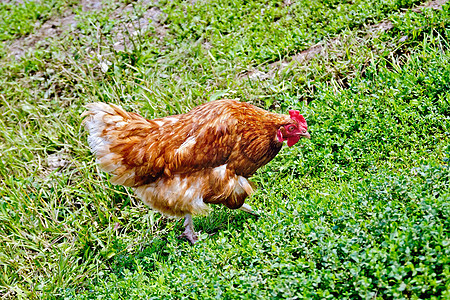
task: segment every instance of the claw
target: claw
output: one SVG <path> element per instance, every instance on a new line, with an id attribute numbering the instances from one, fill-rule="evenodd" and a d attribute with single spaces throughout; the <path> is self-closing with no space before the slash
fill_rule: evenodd
<path id="1" fill-rule="evenodd" d="M 179 234 L 178 238 L 184 238 L 188 240 L 193 246 L 198 240 L 197 234 L 195 232 L 193 233 L 189 233 L 185 231 L 180 236 Z"/>
<path id="2" fill-rule="evenodd" d="M 198 240 L 198 236 L 194 229 L 192 218 L 193 217 L 189 214 L 186 214 L 185 219 L 184 225 L 185 227 L 185 231 L 178 237 L 180 238 L 184 238 L 188 240 L 192 245 L 196 243 Z"/>

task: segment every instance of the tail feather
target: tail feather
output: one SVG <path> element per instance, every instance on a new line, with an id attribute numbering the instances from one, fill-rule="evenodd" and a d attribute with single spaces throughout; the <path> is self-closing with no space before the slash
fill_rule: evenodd
<path id="1" fill-rule="evenodd" d="M 149 125 L 145 119 L 137 114 L 129 113 L 114 104 L 96 103 L 92 103 L 85 106 L 88 110 L 81 115 L 84 119 L 82 123 L 89 132 L 88 143 L 93 153 L 96 155 L 99 166 L 102 170 L 113 175 L 111 179 L 111 183 L 119 185 L 133 186 L 137 183 L 134 167 L 126 165 L 124 161 L 125 154 L 112 152 L 110 149 L 119 143 L 124 131 L 129 132 L 128 125 L 134 128 L 139 126 L 133 123 L 140 123 L 140 126 Z"/>
<path id="2" fill-rule="evenodd" d="M 110 141 L 106 132 L 112 129 L 116 129 L 117 125 L 121 125 L 126 122 L 123 116 L 117 115 L 112 106 L 104 103 L 92 103 L 85 106 L 89 109 L 80 116 L 84 118 L 82 124 L 89 130 L 88 142 L 90 147 L 94 154 L 102 156 L 108 154 Z"/>

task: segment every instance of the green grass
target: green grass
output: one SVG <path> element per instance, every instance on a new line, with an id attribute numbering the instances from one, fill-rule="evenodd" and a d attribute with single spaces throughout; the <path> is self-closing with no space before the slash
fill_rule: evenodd
<path id="1" fill-rule="evenodd" d="M 53 15 L 57 14 L 71 6 L 75 2 L 73 1 L 50 0 L 52 1 L 8 1 L 0 3 L 0 41 L 11 40 L 34 32 L 35 28 L 38 28 Z"/>
<path id="2" fill-rule="evenodd" d="M 70 5 L 78 23 L 63 34 L 49 37 L 47 43 L 36 45 L 17 61 L 7 54 L 10 41 L 34 32 L 35 24 L 64 14 L 64 1 L 0 4 L 2 37 L 0 67 L 0 242 L 0 295 L 6 298 L 124 299 L 169 298 L 282 299 L 286 298 L 443 299 L 450 298 L 450 194 L 449 147 L 450 117 L 450 7 L 418 13 L 410 9 L 419 1 L 299 1 L 286 6 L 280 1 L 185 1 L 162 1 L 154 4 L 160 12 L 149 28 L 139 28 L 136 22 L 153 4 L 142 1 L 103 1 L 101 10 L 83 11 L 75 1 Z M 127 189 L 109 184 L 107 175 L 99 171 L 88 148 L 80 117 L 84 104 L 94 101 L 114 102 L 150 118 L 185 112 L 201 103 L 222 97 L 238 98 L 277 112 L 300 108 L 308 122 L 312 138 L 282 152 L 252 178 L 260 189 L 248 202 L 263 213 L 258 218 L 217 206 L 209 216 L 195 218 L 196 229 L 202 232 L 200 242 L 193 247 L 176 237 L 182 232 L 182 222 L 165 218 L 145 206 Z M 306 49 L 319 42 L 330 42 L 322 54 L 300 65 L 286 59 L 287 66 L 273 72 L 269 63 Z M 373 32 L 370 27 L 388 18 L 394 27 L 386 32 Z M 255 68 L 269 75 L 266 79 L 242 76 Z M 125 44 L 125 51 L 116 50 L 113 46 L 119 36 Z M 18 22 L 29 27 L 12 26 Z M 128 28 L 121 36 L 119 28 Z M 59 8 L 50 13 L 49 7 Z"/>

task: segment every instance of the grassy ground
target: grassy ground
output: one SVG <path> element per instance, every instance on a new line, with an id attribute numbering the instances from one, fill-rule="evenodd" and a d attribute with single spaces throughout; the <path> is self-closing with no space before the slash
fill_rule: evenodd
<path id="1" fill-rule="evenodd" d="M 11 1 L 0 4 L 0 220 L 0 294 L 5 298 L 46 298 L 85 299 L 105 297 L 109 299 L 172 298 L 224 299 L 325 298 L 403 299 L 450 298 L 450 171 L 448 167 L 450 133 L 450 7 L 415 9 L 421 1 L 212 1 L 52 1 L 21 2 Z M 261 219 L 216 206 L 209 216 L 195 218 L 196 229 L 202 232 L 201 241 L 193 247 L 177 237 L 182 229 L 181 222 L 167 219 L 147 208 L 125 188 L 109 185 L 106 175 L 98 170 L 86 144 L 86 135 L 79 123 L 84 104 L 95 101 L 115 102 L 150 118 L 185 112 L 196 105 L 222 97 L 238 98 L 274 111 L 301 110 L 309 123 L 312 139 L 283 151 L 253 177 L 260 190 L 248 202 L 263 213 Z M 321 52 L 310 57 L 297 64 L 298 54 L 319 43 Z"/>

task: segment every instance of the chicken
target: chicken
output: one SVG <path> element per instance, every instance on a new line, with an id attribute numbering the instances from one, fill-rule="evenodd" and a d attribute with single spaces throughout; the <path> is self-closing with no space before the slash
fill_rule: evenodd
<path id="1" fill-rule="evenodd" d="M 310 138 L 304 117 L 296 110 L 289 111 L 289 116 L 269 112 L 247 103 L 227 99 L 213 101 L 199 106 L 187 113 L 149 120 L 135 113 L 127 112 L 115 104 L 93 103 L 87 105 L 88 110 L 82 114 L 83 123 L 89 132 L 88 143 L 96 157 L 100 168 L 112 175 L 110 179 L 112 184 L 130 187 L 143 202 L 155 210 L 172 217 L 185 217 L 183 236 L 193 244 L 198 238 L 193 226 L 192 215 L 207 213 L 210 209 L 207 203 L 222 204 L 231 209 L 239 209 L 252 213 L 252 208 L 243 201 L 253 193 L 253 184 L 247 179 L 276 156 L 282 147 L 284 140 L 290 148 L 303 137 Z"/>

